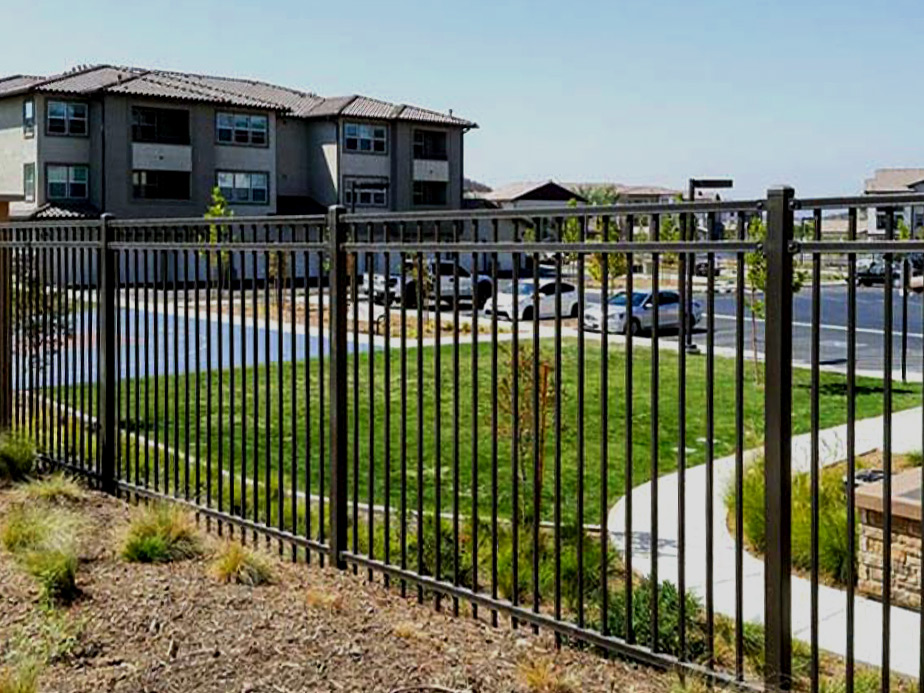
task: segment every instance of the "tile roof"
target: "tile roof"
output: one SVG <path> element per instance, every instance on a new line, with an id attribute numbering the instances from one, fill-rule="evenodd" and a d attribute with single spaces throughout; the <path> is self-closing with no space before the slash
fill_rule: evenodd
<path id="1" fill-rule="evenodd" d="M 892 193 L 913 192 L 910 187 L 915 184 L 924 181 L 924 168 L 888 168 L 886 169 L 877 169 L 874 173 L 873 177 L 865 181 L 865 193 Z"/>
<path id="2" fill-rule="evenodd" d="M 44 77 L 18 75 L 0 78 L 0 96 L 19 92 L 28 89 L 33 85 L 44 80 Z"/>
<path id="3" fill-rule="evenodd" d="M 472 194 L 471 197 L 497 202 L 515 201 L 529 194 L 540 190 L 548 186 L 554 186 L 583 199 L 578 192 L 569 187 L 552 180 L 546 180 L 542 181 L 528 181 L 511 183 L 492 190 L 488 192 L 478 193 Z"/>
<path id="4" fill-rule="evenodd" d="M 53 220 L 58 219 L 62 220 L 73 219 L 94 219 L 99 218 L 100 214 L 99 210 L 95 207 L 87 203 L 75 203 L 71 204 L 63 203 L 46 203 L 36 208 L 27 218 L 31 220 Z"/>
<path id="5" fill-rule="evenodd" d="M 14 76 L 0 79 L 0 97 L 31 91 L 87 95 L 102 92 L 269 109 L 300 118 L 350 117 L 432 123 L 464 127 L 477 127 L 475 123 L 447 114 L 412 106 L 391 103 L 358 95 L 327 98 L 311 93 L 254 80 L 139 68 L 97 65 L 79 67 L 68 72 L 48 77 Z"/>
<path id="6" fill-rule="evenodd" d="M 568 183 L 562 184 L 572 190 L 579 191 L 583 191 L 599 189 L 612 190 L 620 195 L 627 196 L 667 196 L 674 197 L 678 195 L 682 195 L 682 191 L 661 186 L 651 185 L 629 185 L 617 183 L 599 182 L 589 182 L 585 183 Z"/>

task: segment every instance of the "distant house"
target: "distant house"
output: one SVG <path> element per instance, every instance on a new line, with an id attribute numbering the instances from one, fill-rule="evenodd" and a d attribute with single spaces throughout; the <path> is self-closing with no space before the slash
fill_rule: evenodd
<path id="1" fill-rule="evenodd" d="M 551 180 L 536 182 L 521 182 L 511 183 L 490 191 L 471 193 L 468 198 L 486 202 L 485 206 L 501 209 L 543 207 L 567 204 L 571 199 L 583 204 L 588 202 L 583 196 L 572 189 Z"/>
<path id="2" fill-rule="evenodd" d="M 864 192 L 868 195 L 882 195 L 924 192 L 924 168 L 887 168 L 876 170 L 871 178 L 865 181 Z M 898 209 L 895 215 L 895 225 L 901 219 L 916 231 L 924 224 L 924 208 L 910 206 Z M 886 231 L 886 218 L 884 212 L 871 207 L 867 214 L 867 232 L 870 237 L 882 236 Z"/>
<path id="3" fill-rule="evenodd" d="M 522 210 L 522 216 L 497 220 L 496 225 L 498 239 L 502 241 L 517 240 L 530 236 L 541 238 L 553 238 L 556 233 L 549 218 L 539 219 L 540 227 L 537 234 L 535 227 L 535 220 L 529 216 L 529 210 L 557 206 L 563 206 L 573 201 L 580 205 L 584 205 L 588 202 L 583 196 L 555 181 L 547 181 L 511 183 L 486 192 L 471 192 L 466 195 L 466 206 L 470 208 L 513 210 Z M 509 271 L 512 266 L 512 258 L 503 255 L 499 260 L 498 266 L 501 271 Z M 481 233 L 486 236 L 495 232 L 493 223 L 490 227 L 486 225 Z M 489 271 L 488 258 L 484 256 L 480 270 Z M 522 259 L 524 269 L 530 269 L 529 257 L 525 255 Z"/>
<path id="4" fill-rule="evenodd" d="M 661 186 L 651 185 L 628 185 L 619 183 L 603 182 L 588 182 L 586 183 L 568 183 L 564 184 L 567 188 L 578 193 L 589 194 L 596 190 L 608 191 L 618 195 L 619 202 L 623 204 L 666 204 L 678 199 L 682 196 L 682 191 Z"/>

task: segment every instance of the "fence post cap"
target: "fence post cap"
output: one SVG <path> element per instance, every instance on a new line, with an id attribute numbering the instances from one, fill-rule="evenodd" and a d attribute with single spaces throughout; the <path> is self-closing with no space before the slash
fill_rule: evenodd
<path id="1" fill-rule="evenodd" d="M 787 184 L 778 184 L 768 188 L 767 193 L 768 197 L 786 196 L 790 196 L 794 194 L 794 187 Z"/>

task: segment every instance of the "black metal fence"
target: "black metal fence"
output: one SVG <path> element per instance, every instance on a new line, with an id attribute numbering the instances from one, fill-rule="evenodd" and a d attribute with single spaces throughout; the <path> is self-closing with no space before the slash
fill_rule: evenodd
<path id="1" fill-rule="evenodd" d="M 852 692 L 857 676 L 881 676 L 883 689 L 916 676 L 904 664 L 893 672 L 890 633 L 892 573 L 892 412 L 922 403 L 916 384 L 893 391 L 893 257 L 924 251 L 924 240 L 893 240 L 895 210 L 924 203 L 924 196 L 798 200 L 784 187 L 760 200 L 494 211 L 352 214 L 335 207 L 328 216 L 8 224 L 0 227 L 1 417 L 32 436 L 49 462 L 84 475 L 110 492 L 186 503 L 224 534 L 277 540 L 293 557 L 379 575 L 402 592 L 478 617 L 554 632 L 562 646 L 588 646 L 744 687 L 840 686 Z M 881 623 L 857 623 L 858 520 L 856 502 L 858 420 L 882 415 L 883 502 Z M 844 519 L 843 627 L 833 636 L 820 606 L 822 521 L 828 519 L 822 488 L 824 428 L 844 424 L 846 490 L 835 509 Z M 881 378 L 857 372 L 857 255 L 883 253 Z M 807 604 L 793 574 L 793 433 L 808 436 L 810 566 Z M 822 297 L 827 290 L 847 301 L 843 368 L 822 365 Z M 800 289 L 796 254 L 810 257 L 810 324 L 794 358 L 794 294 Z M 858 217 L 867 207 L 887 210 L 884 239 L 857 241 Z M 826 210 L 846 211 L 851 221 L 848 241 L 821 241 Z M 823 260 L 831 254 L 847 258 L 847 289 L 822 285 Z M 747 498 L 749 469 L 760 457 L 762 497 Z M 811 214 L 814 240 L 793 241 L 794 222 Z M 725 239 L 699 241 L 696 228 L 725 223 Z M 874 629 L 881 654 L 855 649 L 858 627 L 866 643 Z M 759 539 L 746 533 L 754 520 L 763 528 Z M 762 575 L 745 565 L 758 560 Z"/>

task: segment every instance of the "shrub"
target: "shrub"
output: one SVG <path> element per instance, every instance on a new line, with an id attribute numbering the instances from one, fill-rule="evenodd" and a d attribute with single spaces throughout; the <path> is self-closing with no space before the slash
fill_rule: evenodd
<path id="1" fill-rule="evenodd" d="M 849 535 L 845 497 L 840 467 L 832 467 L 821 470 L 819 482 L 819 526 L 818 531 L 819 573 L 839 584 L 846 584 L 851 560 L 848 548 Z M 792 561 L 795 568 L 806 571 L 812 568 L 811 513 L 811 479 L 808 473 L 794 475 L 792 482 Z M 764 462 L 761 458 L 746 467 L 743 480 L 743 505 L 742 514 L 745 539 L 755 550 L 762 553 L 766 547 L 764 495 Z M 726 493 L 725 502 L 729 513 L 733 516 L 735 505 L 734 487 L 730 486 Z"/>
<path id="2" fill-rule="evenodd" d="M 672 582 L 661 582 L 658 589 L 658 647 L 660 652 L 675 656 L 680 656 L 680 592 Z M 685 603 L 686 649 L 685 656 L 695 661 L 705 654 L 707 647 L 705 627 L 705 617 L 702 605 L 694 595 L 687 593 Z M 632 620 L 637 642 L 647 645 L 651 642 L 651 608 L 653 593 L 651 580 L 644 578 L 633 587 Z M 609 622 L 610 632 L 618 637 L 625 638 L 626 610 L 626 596 L 624 590 L 615 590 L 610 598 Z"/>
<path id="3" fill-rule="evenodd" d="M 23 662 L 16 666 L 8 666 L 0 667 L 0 693 L 36 693 L 38 689 L 39 667 L 33 662 Z"/>
<path id="4" fill-rule="evenodd" d="M 225 544 L 212 565 L 212 571 L 215 577 L 221 582 L 255 586 L 271 582 L 273 577 L 271 569 L 267 561 L 258 555 L 250 551 L 238 543 L 230 541 Z"/>
<path id="5" fill-rule="evenodd" d="M 25 478 L 32 472 L 36 455 L 36 448 L 33 442 L 28 438 L 18 434 L 7 433 L 0 435 L 0 481 L 19 481 Z"/>
<path id="6" fill-rule="evenodd" d="M 440 579 L 449 582 L 457 580 L 462 587 L 471 588 L 474 583 L 474 569 L 472 560 L 471 541 L 472 533 L 470 524 L 460 525 L 459 550 L 459 566 L 455 565 L 454 535 L 452 522 L 448 520 L 441 520 L 441 535 L 439 543 L 436 537 L 436 520 L 428 516 L 424 522 L 424 534 L 422 544 L 422 564 L 416 567 L 420 575 L 436 576 L 436 565 L 438 553 L 440 561 Z M 418 540 L 416 534 L 408 537 L 408 556 L 416 559 Z"/>
<path id="7" fill-rule="evenodd" d="M 187 515 L 174 505 L 154 504 L 139 508 L 130 524 L 122 544 L 121 554 L 124 559 L 130 562 L 151 563 L 163 563 L 192 558 L 199 554 L 200 549 L 194 526 Z"/>

